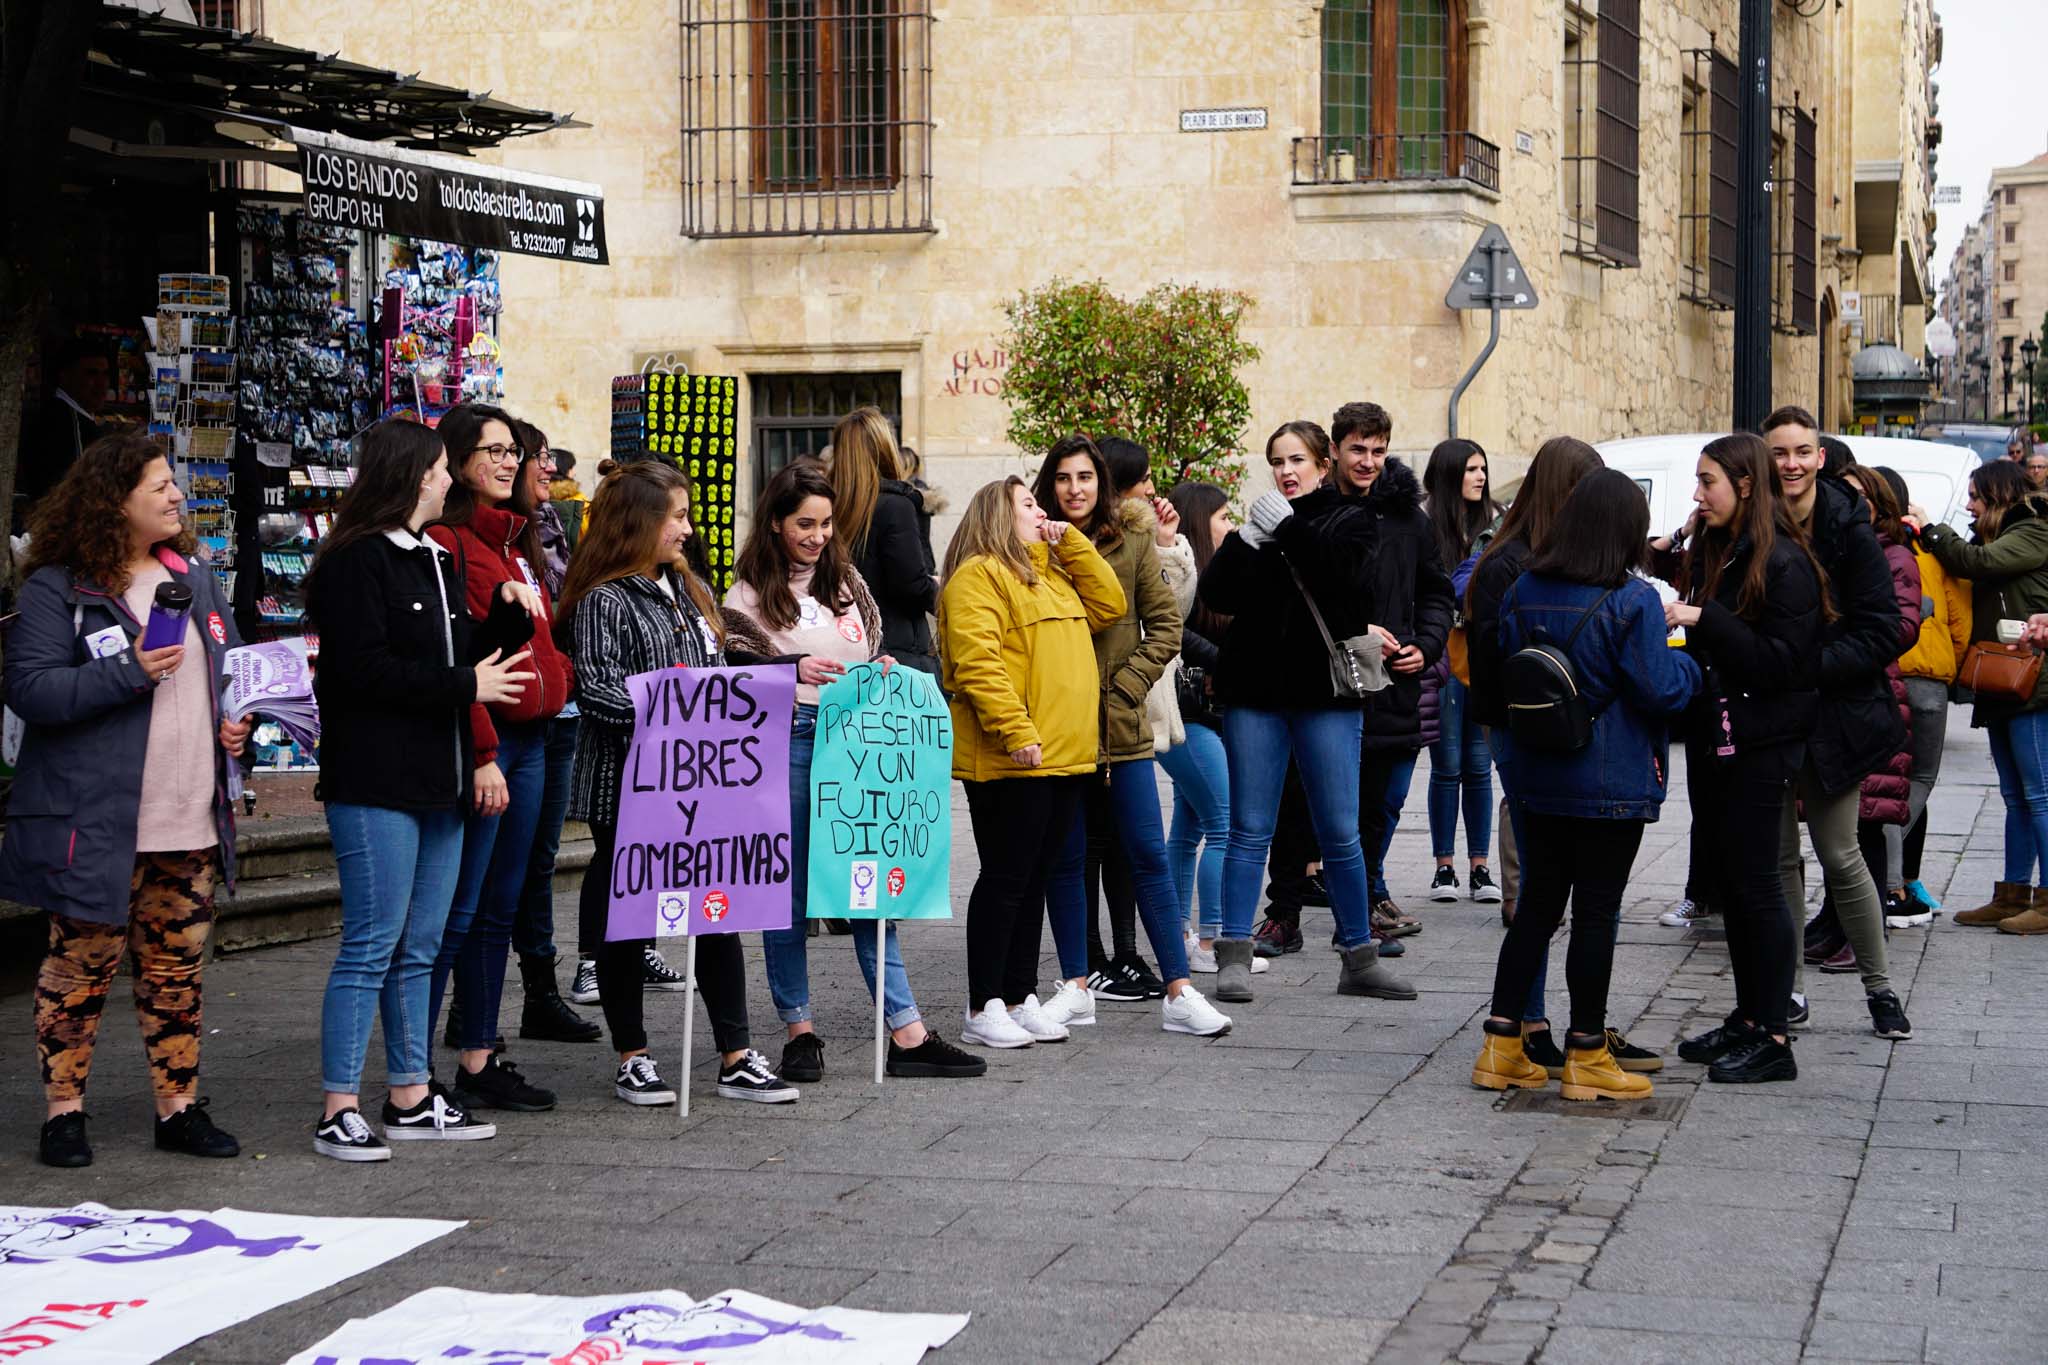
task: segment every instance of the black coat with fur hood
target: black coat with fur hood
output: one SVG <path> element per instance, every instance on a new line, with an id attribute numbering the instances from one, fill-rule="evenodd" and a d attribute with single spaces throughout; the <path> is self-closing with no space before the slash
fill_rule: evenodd
<path id="1" fill-rule="evenodd" d="M 1423 744 L 1420 704 L 1423 677 L 1444 652 L 1454 616 L 1454 594 L 1447 569 L 1442 563 L 1433 528 L 1423 509 L 1422 489 L 1416 475 L 1402 460 L 1390 457 L 1362 503 L 1374 521 L 1379 549 L 1374 561 L 1373 622 L 1393 632 L 1403 645 L 1415 644 L 1423 655 L 1423 671 L 1407 674 L 1390 672 L 1391 686 L 1372 697 L 1364 718 L 1364 747 L 1369 750 L 1419 750 Z"/>

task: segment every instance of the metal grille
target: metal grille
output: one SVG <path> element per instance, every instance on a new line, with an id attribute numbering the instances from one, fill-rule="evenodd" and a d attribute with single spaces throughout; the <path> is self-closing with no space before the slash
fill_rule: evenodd
<path id="1" fill-rule="evenodd" d="M 931 231 L 931 16 L 928 0 L 684 0 L 682 45 L 684 233 L 692 238 Z"/>
<path id="2" fill-rule="evenodd" d="M 751 415 L 753 430 L 752 488 L 757 497 L 771 477 L 796 459 L 818 456 L 828 445 L 834 425 L 844 416 L 861 406 L 877 406 L 900 435 L 901 425 L 901 374 L 892 372 L 761 374 L 750 375 Z"/>
<path id="3" fill-rule="evenodd" d="M 1639 264 L 1638 204 L 1640 0 L 1601 0 L 1596 58 L 1598 66 L 1595 213 L 1598 254 L 1612 263 L 1629 267 Z"/>
<path id="4" fill-rule="evenodd" d="M 1681 136 L 1683 180 L 1680 216 L 1681 298 L 1718 310 L 1734 307 L 1735 178 L 1737 105 L 1735 63 L 1712 49 L 1690 49 L 1683 54 L 1688 66 L 1688 104 Z"/>
<path id="5" fill-rule="evenodd" d="M 1358 183 L 1379 180 L 1464 180 L 1496 192 L 1499 188 L 1499 147 L 1474 134 L 1454 130 L 1446 133 L 1369 135 L 1293 139 L 1293 183 L 1298 185 Z"/>
<path id="6" fill-rule="evenodd" d="M 1775 330 L 1792 335 L 1812 335 L 1817 326 L 1815 139 L 1815 118 L 1794 106 L 1779 106 L 1774 110 L 1775 131 L 1772 160 L 1772 319 Z"/>

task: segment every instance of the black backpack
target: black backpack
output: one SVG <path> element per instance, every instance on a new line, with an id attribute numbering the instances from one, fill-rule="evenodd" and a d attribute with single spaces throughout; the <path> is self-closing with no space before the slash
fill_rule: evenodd
<path id="1" fill-rule="evenodd" d="M 1561 645 L 1551 643 L 1546 632 L 1539 629 L 1532 641 L 1509 656 L 1501 666 L 1501 690 L 1506 702 L 1509 733 L 1516 743 L 1534 750 L 1563 753 L 1579 751 L 1590 742 L 1594 718 L 1569 654 L 1581 632 L 1616 589 L 1609 589 L 1590 607 Z"/>

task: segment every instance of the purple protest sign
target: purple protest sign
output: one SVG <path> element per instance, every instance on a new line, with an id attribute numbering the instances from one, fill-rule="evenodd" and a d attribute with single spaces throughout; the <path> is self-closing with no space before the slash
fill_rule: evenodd
<path id="1" fill-rule="evenodd" d="M 636 724 L 623 769 L 606 938 L 614 940 L 789 928 L 792 916 L 788 759 L 796 680 L 794 666 L 770 666 L 659 670 L 630 677 L 626 683 L 636 708 Z"/>

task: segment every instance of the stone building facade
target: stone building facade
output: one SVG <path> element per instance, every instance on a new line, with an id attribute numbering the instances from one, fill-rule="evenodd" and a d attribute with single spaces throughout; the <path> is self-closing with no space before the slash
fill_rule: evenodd
<path id="1" fill-rule="evenodd" d="M 591 126 L 524 140 L 503 155 L 522 168 L 601 182 L 613 263 L 605 270 L 507 258 L 502 335 L 518 404 L 575 448 L 603 448 L 608 378 L 669 352 L 698 372 L 743 375 L 741 419 L 758 469 L 811 447 L 834 405 L 875 397 L 892 410 L 938 484 L 962 492 L 1021 461 L 1005 439 L 1003 302 L 1054 277 L 1099 278 L 1130 294 L 1163 280 L 1233 287 L 1253 295 L 1250 447 L 1281 421 L 1371 397 L 1394 412 L 1397 450 L 1423 452 L 1446 433 L 1450 391 L 1487 338 L 1487 315 L 1446 309 L 1444 292 L 1486 223 L 1506 229 L 1541 305 L 1505 316 L 1499 348 L 1462 400 L 1459 426 L 1512 466 L 1559 430 L 1596 438 L 1726 426 L 1731 378 L 1732 150 L 1738 0 L 1081 0 L 621 0 L 579 7 L 528 0 L 443 0 L 423 30 L 417 9 L 376 0 L 265 0 L 263 27 L 282 40 L 404 66 L 430 31 L 435 76 L 575 114 Z M 1930 0 L 1852 0 L 1813 7 L 1773 6 L 1779 181 L 1775 392 L 1841 421 L 1848 416 L 1848 294 L 1925 273 Z M 1917 346 L 1918 302 L 1902 332 Z"/>
<path id="2" fill-rule="evenodd" d="M 2048 303 L 2048 152 L 2021 164 L 1993 170 L 1979 217 L 1967 227 L 1950 261 L 1941 296 L 1941 311 L 1955 330 L 1958 350 L 1943 389 L 1950 413 L 1990 420 L 2020 412 L 2026 399 L 2021 346 L 2029 337 L 2047 347 Z M 2010 390 L 2005 383 L 2008 369 L 2012 376 Z"/>

